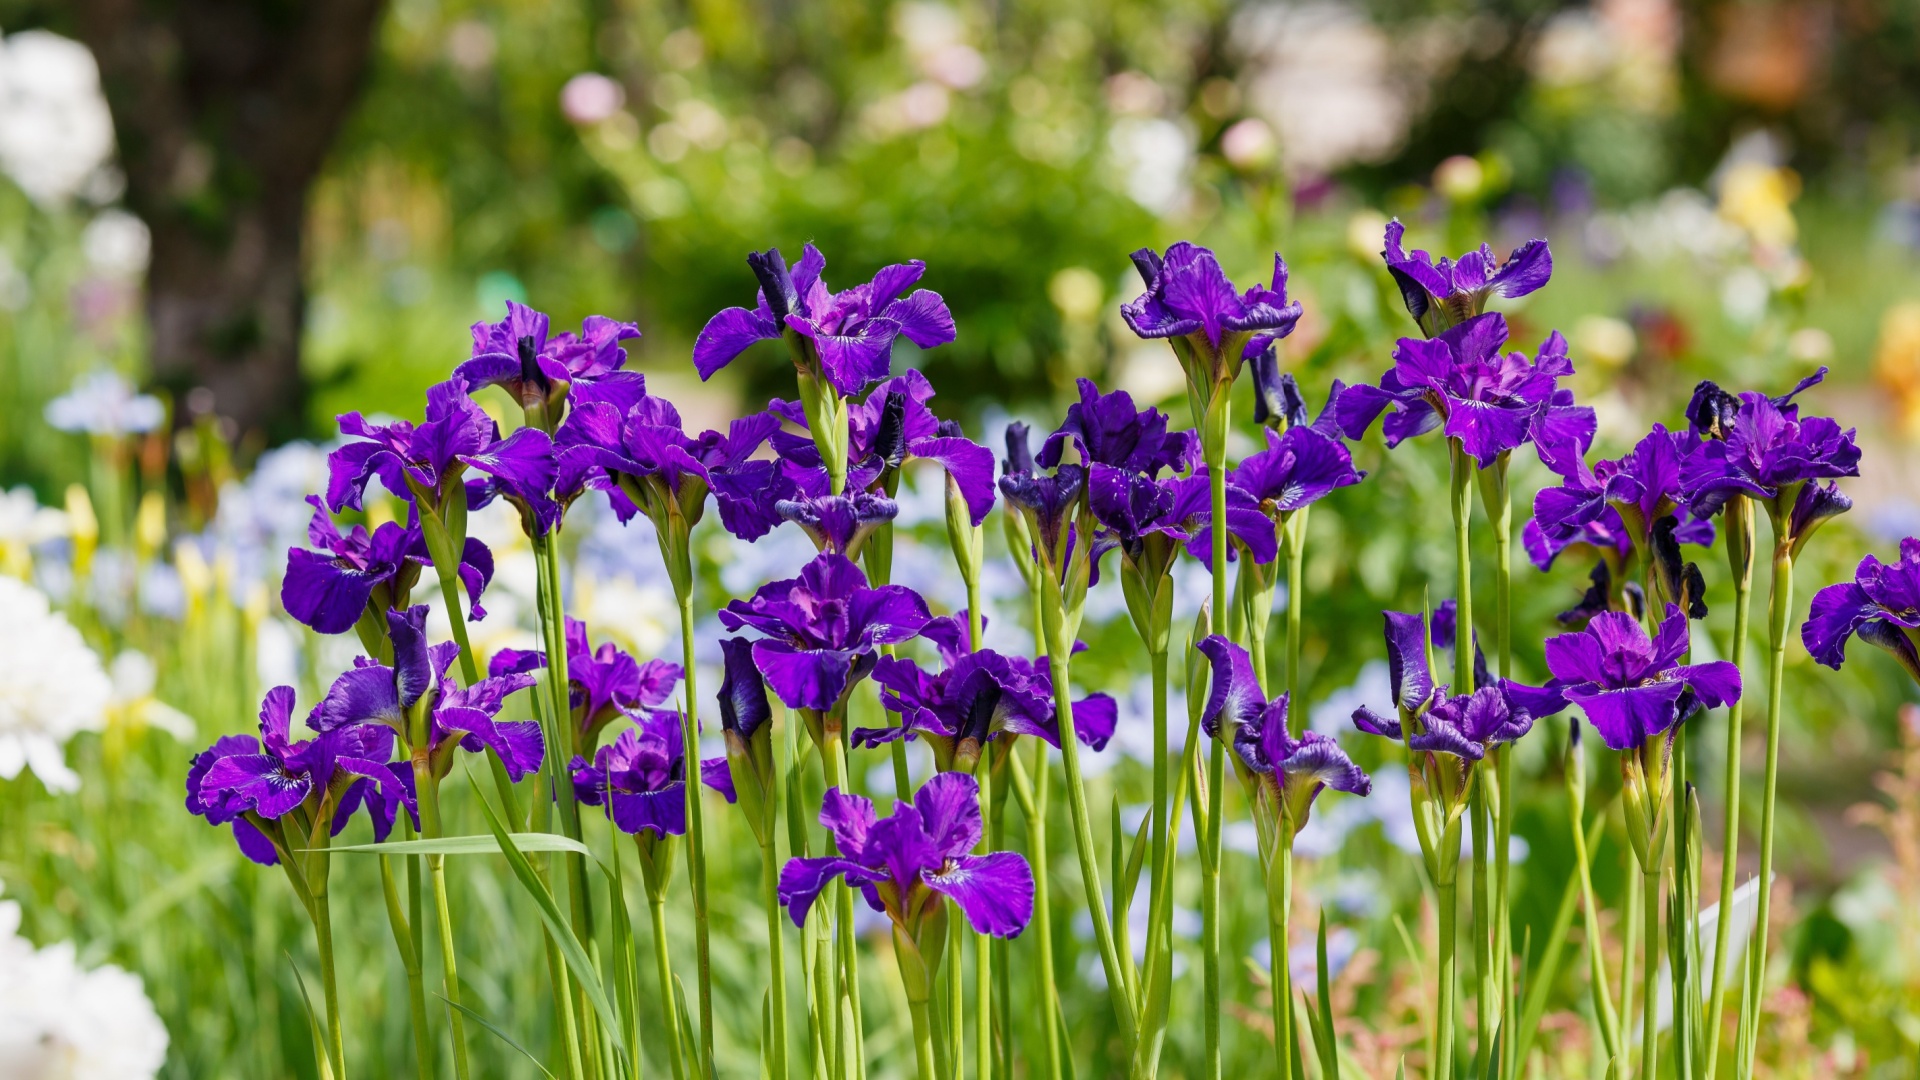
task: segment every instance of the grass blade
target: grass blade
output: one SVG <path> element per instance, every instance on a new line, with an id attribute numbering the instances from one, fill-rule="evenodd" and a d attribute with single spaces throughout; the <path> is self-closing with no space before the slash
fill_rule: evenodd
<path id="1" fill-rule="evenodd" d="M 465 836 L 328 847 L 329 853 L 368 853 L 394 856 L 411 855 L 462 855 L 503 853 L 501 843 L 496 835 Z M 584 845 L 558 833 L 504 833 L 521 852 L 565 852 L 589 856 L 594 854 Z"/>
<path id="2" fill-rule="evenodd" d="M 554 1076 L 535 1056 L 519 1043 L 477 1011 L 462 1003 L 449 1000 L 442 994 L 434 994 L 452 1008 L 457 1010 L 518 1052 L 530 1062 L 545 1076 L 551 1080 L 555 1080 Z"/>
<path id="3" fill-rule="evenodd" d="M 290 968 L 295 978 L 309 1024 L 315 1052 L 317 1071 L 322 1080 L 330 1080 L 334 1073 L 333 1067 L 327 1047 L 327 1043 L 303 977 L 290 954 L 286 954 Z"/>

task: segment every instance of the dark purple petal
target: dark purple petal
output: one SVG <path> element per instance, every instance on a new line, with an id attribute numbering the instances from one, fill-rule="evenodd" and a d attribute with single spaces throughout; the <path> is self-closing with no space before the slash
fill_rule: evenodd
<path id="1" fill-rule="evenodd" d="M 272 842 L 246 818 L 237 818 L 232 821 L 232 830 L 236 843 L 245 857 L 259 865 L 268 866 L 279 865 L 279 854 Z"/>
<path id="2" fill-rule="evenodd" d="M 1398 741 L 1403 738 L 1403 730 L 1399 721 L 1381 716 L 1367 706 L 1358 707 L 1350 717 L 1358 730 Z"/>
<path id="3" fill-rule="evenodd" d="M 786 909 L 796 926 L 803 926 L 806 915 L 819 895 L 835 878 L 844 876 L 850 883 L 874 883 L 886 880 L 885 873 L 870 870 L 848 859 L 830 856 L 813 858 L 798 857 L 789 859 L 782 869 L 777 889 L 778 902 Z"/>
<path id="4" fill-rule="evenodd" d="M 732 805 L 738 800 L 727 757 L 721 756 L 701 760 L 700 765 L 702 781 L 706 786 L 719 793 Z"/>
<path id="5" fill-rule="evenodd" d="M 1676 704 L 1687 686 L 1680 681 L 1663 681 L 1622 689 L 1603 689 L 1592 683 L 1580 683 L 1567 688 L 1566 695 L 1569 702 L 1581 708 L 1609 748 L 1619 751 L 1635 750 L 1648 738 L 1665 733 L 1676 721 Z"/>
<path id="6" fill-rule="evenodd" d="M 711 318 L 697 336 L 693 352 L 694 365 L 703 380 L 708 379 L 756 341 L 781 337 L 781 329 L 769 314 L 737 307 L 722 310 Z"/>
<path id="7" fill-rule="evenodd" d="M 1712 661 L 1673 669 L 1674 676 L 1685 682 L 1694 692 L 1702 706 L 1712 708 L 1729 705 L 1740 698 L 1742 688 L 1741 677 L 1737 664 L 1729 661 Z"/>
<path id="8" fill-rule="evenodd" d="M 717 698 L 724 730 L 738 734 L 742 740 L 751 741 L 758 728 L 772 718 L 762 675 L 754 660 L 752 643 L 740 636 L 720 640 L 724 661 L 724 674 Z"/>
<path id="9" fill-rule="evenodd" d="M 943 772 L 929 778 L 913 796 L 913 805 L 919 811 L 926 834 L 942 857 L 951 858 L 971 851 L 980 841 L 983 829 L 978 784 L 972 776 L 958 772 Z"/>
<path id="10" fill-rule="evenodd" d="M 296 620 L 323 634 L 340 634 L 352 629 L 365 609 L 375 587 L 393 575 L 392 566 L 363 570 L 345 566 L 333 556 L 295 548 L 288 551 L 288 561 L 281 593 L 282 607 Z"/>
<path id="11" fill-rule="evenodd" d="M 1207 702 L 1202 713 L 1202 727 L 1208 736 L 1219 737 L 1223 720 L 1235 726 L 1257 720 L 1266 705 L 1266 699 L 1259 686 L 1247 650 L 1217 633 L 1204 639 L 1196 646 L 1209 660 L 1211 667 L 1211 683 Z"/>
<path id="12" fill-rule="evenodd" d="M 1812 600 L 1809 619 L 1801 627 L 1802 642 L 1815 661 L 1838 670 L 1844 662 L 1846 641 L 1866 622 L 1881 616 L 1882 610 L 1857 582 L 1844 582 L 1820 589 Z M 1861 567 L 1864 578 L 1868 563 L 1878 563 L 1869 555 Z"/>
<path id="13" fill-rule="evenodd" d="M 837 788 L 829 788 L 825 794 L 819 820 L 829 831 L 839 851 L 853 858 L 864 858 L 867 848 L 869 835 L 877 820 L 873 803 L 865 797 L 845 793 Z"/>
<path id="14" fill-rule="evenodd" d="M 976 933 L 1005 938 L 1017 937 L 1032 919 L 1035 885 L 1030 867 L 1022 856 L 1011 852 L 995 852 L 982 856 L 958 855 L 940 872 L 925 875 L 924 880 L 929 887 L 953 900 Z"/>
<path id="15" fill-rule="evenodd" d="M 686 828 L 686 794 L 684 781 L 674 781 L 657 790 L 632 792 L 615 789 L 610 794 L 609 808 L 613 822 L 622 832 L 632 835 L 647 829 L 662 837 L 684 835 Z"/>
<path id="16" fill-rule="evenodd" d="M 1398 706 L 1411 711 L 1421 708 L 1434 693 L 1434 681 L 1427 659 L 1427 634 L 1424 616 L 1416 613 L 1384 612 L 1391 687 Z"/>
<path id="17" fill-rule="evenodd" d="M 328 732 L 350 724 L 371 723 L 397 725 L 403 721 L 403 709 L 396 692 L 392 669 L 383 665 L 372 665 L 349 669 L 336 679 L 308 718 L 308 726 L 319 732 Z"/>

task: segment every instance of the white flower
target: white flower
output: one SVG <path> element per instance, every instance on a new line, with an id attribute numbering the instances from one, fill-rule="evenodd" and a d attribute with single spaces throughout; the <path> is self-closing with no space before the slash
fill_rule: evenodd
<path id="1" fill-rule="evenodd" d="M 129 648 L 115 657 L 109 669 L 112 691 L 111 710 L 116 721 L 137 728 L 152 727 L 166 732 L 178 740 L 191 740 L 196 733 L 196 724 L 193 718 L 155 697 L 157 674 L 154 663 L 146 654 Z"/>
<path id="2" fill-rule="evenodd" d="M 61 510 L 41 506 L 32 490 L 24 485 L 0 493 L 0 569 L 16 576 L 27 576 L 31 569 L 33 550 L 41 544 L 69 535 L 70 526 L 67 514 Z"/>
<path id="3" fill-rule="evenodd" d="M 45 410 L 46 421 L 60 431 L 110 436 L 149 432 L 164 421 L 164 405 L 152 395 L 139 394 L 125 377 L 114 371 L 102 370 L 83 376 L 68 393 L 49 402 Z"/>
<path id="4" fill-rule="evenodd" d="M 28 766 L 50 791 L 73 791 L 80 779 L 65 763 L 61 748 L 77 732 L 102 730 L 114 689 L 99 659 L 64 615 L 52 611 L 45 595 L 16 579 L 0 577 L 0 778 L 11 780 Z"/>
<path id="5" fill-rule="evenodd" d="M 110 964 L 88 971 L 79 965 L 72 942 L 39 949 L 17 935 L 21 912 L 17 903 L 0 903 L 0 1076 L 22 1080 L 150 1080 L 164 1064 L 169 1036 L 137 976 Z"/>
<path id="6" fill-rule="evenodd" d="M 100 85 L 98 69 L 92 53 L 80 43 L 46 31 L 32 30 L 10 35 L 0 42 L 0 170 L 4 170 L 33 200 L 44 205 L 61 203 L 85 188 L 90 177 L 111 162 L 114 138 L 112 119 Z"/>

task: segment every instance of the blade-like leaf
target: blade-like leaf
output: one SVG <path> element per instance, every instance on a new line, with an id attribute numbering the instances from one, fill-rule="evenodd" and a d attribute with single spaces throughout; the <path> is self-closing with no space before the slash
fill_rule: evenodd
<path id="1" fill-rule="evenodd" d="M 493 834 L 438 838 L 331 847 L 326 850 L 332 853 L 369 853 L 395 856 L 406 855 L 461 855 L 502 853 L 501 844 Z M 567 852 L 592 857 L 593 853 L 584 844 L 559 834 L 536 832 L 506 834 L 521 852 Z"/>
<path id="2" fill-rule="evenodd" d="M 1580 897 L 1580 868 L 1575 866 L 1569 876 L 1537 970 L 1528 979 L 1528 986 L 1518 1029 L 1515 1060 L 1522 1062 L 1526 1060 L 1546 1008 L 1548 996 L 1556 980 L 1573 919 L 1578 912 Z M 1605 821 L 1604 816 L 1598 816 L 1588 831 L 1588 850 L 1596 846 Z M 1528 970 L 1523 964 L 1522 974 Z"/>
<path id="3" fill-rule="evenodd" d="M 1315 1031 L 1316 1044 L 1321 1059 L 1323 1080 L 1340 1080 L 1338 1047 L 1332 1021 L 1333 1011 L 1330 992 L 1330 975 L 1327 948 L 1327 927 L 1324 909 L 1320 916 L 1316 953 L 1317 973 L 1318 1025 Z"/>
<path id="4" fill-rule="evenodd" d="M 285 954 L 299 990 L 309 1024 L 315 1052 L 317 1073 L 322 1080 L 330 1080 L 333 1075 L 333 1066 L 325 1037 L 302 975 L 290 954 Z"/>
<path id="5" fill-rule="evenodd" d="M 616 1046 L 623 1054 L 631 1055 L 631 1051 L 598 973 L 553 897 L 504 826 L 495 810 L 469 775 L 476 799 L 514 875 L 535 902 L 537 910 L 603 1024 L 617 1033 Z"/>
<path id="6" fill-rule="evenodd" d="M 542 1075 L 554 1080 L 554 1076 L 532 1053 L 477 1011 L 462 1003 L 449 1000 L 443 995 L 436 993 L 438 997 L 450 1007 L 457 1010 L 518 1052 L 537 1068 Z"/>

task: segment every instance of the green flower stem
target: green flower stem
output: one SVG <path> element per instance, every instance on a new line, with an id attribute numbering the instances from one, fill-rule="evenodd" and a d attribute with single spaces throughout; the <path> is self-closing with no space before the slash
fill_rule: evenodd
<path id="1" fill-rule="evenodd" d="M 713 1021 L 709 943 L 709 916 L 703 816 L 698 760 L 698 699 L 694 630 L 693 599 L 689 590 L 678 597 L 683 653 L 684 682 L 686 702 L 682 712 L 682 735 L 685 751 L 691 762 L 686 785 L 687 863 L 694 915 L 700 1022 L 700 1065 L 703 1076 L 712 1076 Z"/>
<path id="2" fill-rule="evenodd" d="M 1086 901 L 1093 920 L 1095 935 L 1114 1008 L 1126 1045 L 1130 1048 L 1137 1035 L 1137 1013 L 1118 954 L 1100 876 L 1080 765 L 1078 740 L 1072 713 L 1070 656 L 1072 642 L 1064 640 L 1064 628 L 1051 621 L 1052 638 L 1049 658 L 1069 807 Z"/>
<path id="3" fill-rule="evenodd" d="M 916 1073 L 919 1080 L 935 1080 L 936 1076 L 933 1054 L 934 1048 L 928 1001 L 909 999 L 909 1005 L 915 1049 Z"/>
<path id="4" fill-rule="evenodd" d="M 1205 1080 L 1220 1080 L 1222 1073 L 1220 1014 L 1222 1007 L 1220 959 L 1220 871 L 1222 827 L 1225 805 L 1225 743 L 1230 733 L 1223 730 L 1210 747 L 1206 788 L 1207 806 L 1202 864 L 1202 912 L 1204 1061 L 1201 1073 Z M 1226 522 L 1226 418 L 1209 409 L 1201 424 L 1205 443 L 1203 451 L 1208 470 L 1212 520 L 1217 523 Z M 1227 549 L 1228 529 L 1218 526 L 1211 530 L 1211 566 L 1214 616 L 1219 626 L 1228 624 Z"/>
<path id="5" fill-rule="evenodd" d="M 1475 1054 L 1475 1076 L 1484 1075 L 1496 1033 L 1498 1005 L 1495 1000 L 1496 986 L 1493 960 L 1489 849 L 1492 841 L 1489 835 L 1491 812 L 1485 798 L 1486 786 L 1485 779 L 1490 763 L 1483 759 L 1471 767 L 1481 775 L 1473 786 L 1469 809 L 1473 841 L 1471 898 L 1475 962 L 1477 1044 Z"/>
<path id="6" fill-rule="evenodd" d="M 1050 895 L 1050 862 L 1046 823 L 1050 785 L 1049 770 L 1045 756 L 1046 744 L 1035 738 L 1037 764 L 1031 782 L 1031 798 L 1020 800 L 1031 805 L 1027 814 L 1029 858 L 1034 868 L 1035 890 L 1035 913 L 1034 926 L 1040 961 L 1036 966 L 1043 1041 L 1045 1076 L 1052 1080 L 1058 1080 L 1062 1075 L 1058 1029 L 1054 1018 L 1058 1008 L 1058 992 L 1055 972 Z M 1017 751 L 1009 757 L 1016 792 L 1028 786 L 1025 767 Z"/>
<path id="7" fill-rule="evenodd" d="M 788 1072 L 787 999 L 782 921 L 782 912 L 777 895 L 778 863 L 776 847 L 770 820 L 767 842 L 761 846 L 763 881 L 763 899 L 766 909 L 769 944 L 770 988 L 769 1055 L 771 1080 L 786 1080 Z M 777 795 L 768 805 L 768 818 L 773 817 L 773 809 L 778 803 Z"/>
<path id="8" fill-rule="evenodd" d="M 976 1074 L 979 1080 L 989 1080 L 993 1071 L 993 1053 L 992 936 L 977 933 L 974 938 L 975 952 L 975 1040 Z M 975 850 L 984 855 L 992 851 L 997 837 L 997 808 L 990 792 L 992 752 L 983 746 L 973 771 L 979 791 L 982 816 L 982 840 Z M 980 648 L 984 625 L 980 607 L 978 575 L 967 575 L 969 650 Z M 956 970 L 956 995 L 960 992 L 957 983 L 959 960 L 957 951 L 950 959 Z M 960 1017 L 956 1007 L 955 1023 L 958 1032 Z"/>
<path id="9" fill-rule="evenodd" d="M 1456 962 L 1458 889 L 1456 881 L 1451 880 L 1438 886 L 1439 939 L 1437 946 L 1437 989 L 1433 1059 L 1429 1071 L 1433 1080 L 1450 1080 L 1454 1062 L 1454 1028 L 1457 994 Z"/>
<path id="10" fill-rule="evenodd" d="M 1641 925 L 1638 909 L 1642 893 L 1628 885 L 1625 889 L 1622 915 L 1623 939 L 1620 982 L 1621 988 L 1621 1042 L 1617 1073 L 1624 1078 L 1629 1070 L 1631 1026 L 1634 1015 L 1634 966 L 1639 947 L 1638 937 Z M 1631 862 L 1632 855 L 1629 851 L 1628 857 Z"/>
<path id="11" fill-rule="evenodd" d="M 343 1026 L 338 994 L 329 899 L 323 877 L 320 886 L 313 894 L 312 917 L 315 929 L 324 1001 L 327 1014 L 327 1035 L 333 1066 L 333 1080 L 346 1080 L 348 1073 L 344 1048 Z"/>
<path id="12" fill-rule="evenodd" d="M 400 896 L 393 870 L 393 858 L 382 854 L 379 858 L 383 894 L 396 946 L 401 955 L 407 981 L 409 1013 L 418 1071 L 421 1080 L 433 1080 L 435 1074 L 424 992 L 420 939 Z M 411 829 L 405 815 L 399 815 L 404 838 L 410 838 Z M 411 891 L 417 898 L 417 876 L 410 874 Z M 408 868 L 412 870 L 413 856 L 407 856 Z"/>
<path id="13" fill-rule="evenodd" d="M 469 638 L 466 607 L 461 604 L 458 572 L 460 558 L 444 528 L 437 526 L 423 529 L 441 590 L 442 600 L 459 654 L 463 682 L 469 687 L 480 679 L 480 668 Z M 523 825 L 524 820 L 511 778 L 497 752 L 489 748 L 486 752 L 489 768 L 503 811 L 516 827 Z M 464 500 L 464 488 L 458 497 Z"/>
<path id="14" fill-rule="evenodd" d="M 1610 1062 L 1620 1055 L 1619 1022 L 1614 1007 L 1606 971 L 1600 937 L 1601 926 L 1592 882 L 1587 837 L 1582 823 L 1584 800 L 1577 797 L 1571 803 L 1570 822 L 1580 889 L 1589 971 L 1590 988 L 1601 1039 Z"/>
<path id="15" fill-rule="evenodd" d="M 426 859 L 433 889 L 443 962 L 445 996 L 451 1006 L 448 1011 L 456 1078 L 466 1080 L 470 1073 L 467 1049 L 464 1037 L 464 1018 L 460 1006 L 462 997 L 459 985 L 453 923 L 449 905 L 444 855 L 427 855 Z M 416 750 L 412 761 L 422 823 L 422 834 L 425 839 L 440 839 L 444 836 L 438 796 L 438 786 L 424 748 Z"/>
<path id="16" fill-rule="evenodd" d="M 1277 1080 L 1292 1080 L 1292 1061 L 1296 1038 L 1293 1029 L 1292 989 L 1288 930 L 1290 922 L 1293 863 L 1291 823 L 1283 820 L 1279 824 L 1281 836 L 1270 865 L 1267 886 L 1267 903 L 1269 922 L 1272 1013 Z"/>
<path id="17" fill-rule="evenodd" d="M 1658 1039 L 1656 1002 L 1661 943 L 1659 919 L 1661 877 L 1660 860 L 1658 853 L 1649 852 L 1651 867 L 1643 867 L 1643 910 L 1645 955 L 1642 976 L 1643 1017 L 1640 1074 L 1641 1080 L 1655 1080 L 1657 1073 L 1657 1049 Z M 1675 1016 L 1676 1027 L 1683 1019 Z"/>
<path id="18" fill-rule="evenodd" d="M 1742 1021 L 1750 1033 L 1736 1065 L 1736 1076 L 1743 1080 L 1753 1075 L 1753 1059 L 1764 990 L 1773 867 L 1778 760 L 1783 704 L 1783 684 L 1786 648 L 1793 606 L 1793 558 L 1785 522 L 1774 519 L 1775 544 L 1769 600 L 1769 629 L 1768 706 L 1760 840 L 1759 888 L 1754 935 L 1747 957 L 1749 966 Z"/>
<path id="19" fill-rule="evenodd" d="M 1715 931 L 1715 951 L 1703 1033 L 1706 1057 L 1703 1078 L 1715 1078 L 1721 1040 L 1720 1035 L 1726 985 L 1725 980 L 1736 885 L 1742 754 L 1743 700 L 1737 697 L 1728 707 L 1724 789 L 1724 827 L 1720 874 L 1719 913 Z M 1745 495 L 1734 495 L 1723 508 L 1723 520 L 1735 597 L 1730 657 L 1737 666 L 1742 662 L 1749 631 L 1752 572 L 1753 505 Z"/>
<path id="20" fill-rule="evenodd" d="M 1303 573 L 1309 506 L 1303 506 L 1293 512 L 1282 529 L 1287 559 L 1287 628 L 1284 689 L 1291 694 L 1300 692 L 1300 661 L 1303 642 L 1302 625 L 1304 602 Z M 1306 710 L 1297 708 L 1291 711 L 1293 734 L 1296 738 L 1304 728 Z M 1265 678 L 1264 664 L 1255 669 L 1264 684 Z"/>
<path id="21" fill-rule="evenodd" d="M 840 987 L 831 1006 L 838 1016 L 839 998 L 844 995 L 849 1007 L 853 1031 L 838 1033 L 839 1041 L 831 1050 L 836 1053 L 843 1051 L 851 1041 L 854 1059 L 843 1066 L 847 1077 L 864 1075 L 862 1013 L 858 971 L 857 942 L 854 935 L 853 890 L 843 879 L 835 885 L 837 965 Z M 847 768 L 844 717 L 836 717 L 827 723 L 823 753 L 823 767 L 828 788 L 845 787 Z"/>
<path id="22" fill-rule="evenodd" d="M 669 953 L 669 940 L 665 912 L 665 890 L 649 890 L 649 905 L 653 931 L 656 973 L 666 1029 L 666 1037 L 674 1080 L 685 1080 L 685 1050 L 681 1044 L 681 1024 L 677 1014 L 676 997 Z"/>
<path id="23" fill-rule="evenodd" d="M 1519 1022 L 1512 937 L 1510 851 L 1516 800 L 1513 796 L 1513 753 L 1505 746 L 1493 748 L 1494 771 L 1500 795 L 1494 819 L 1494 953 L 1502 1013 L 1500 1030 L 1508 1034 L 1500 1040 L 1499 1078 L 1510 1080 L 1517 1075 Z M 1496 599 L 1495 626 L 1498 677 L 1512 678 L 1512 506 L 1508 475 L 1509 457 L 1503 454 L 1493 468 L 1480 474 L 1482 499 L 1491 525 L 1495 557 L 1494 570 Z"/>
<path id="24" fill-rule="evenodd" d="M 1474 669 L 1472 571 L 1470 540 L 1471 506 L 1470 496 L 1476 467 L 1458 439 L 1449 439 L 1450 461 L 1450 497 L 1455 537 L 1456 587 L 1456 628 L 1453 693 L 1470 693 L 1474 690 Z"/>

